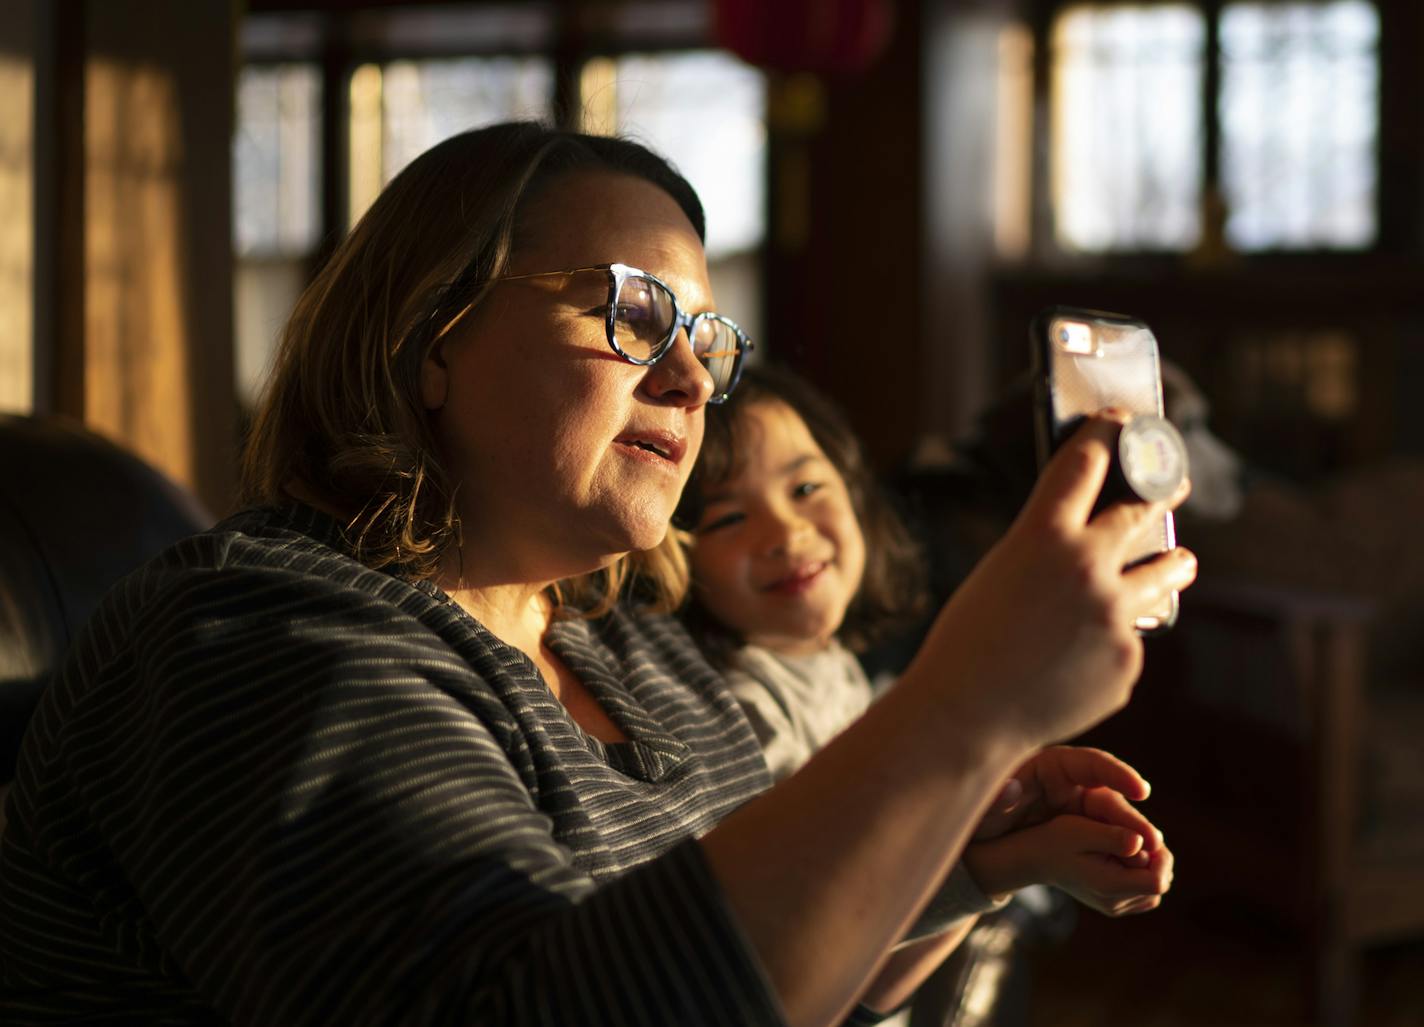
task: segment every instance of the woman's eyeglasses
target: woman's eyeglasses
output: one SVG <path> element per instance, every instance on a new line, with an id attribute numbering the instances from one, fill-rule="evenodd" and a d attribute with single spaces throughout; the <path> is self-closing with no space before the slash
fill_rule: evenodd
<path id="1" fill-rule="evenodd" d="M 583 273 L 600 272 L 608 276 L 608 296 L 605 323 L 607 340 L 613 351 L 630 363 L 647 366 L 655 364 L 671 350 L 680 329 L 685 328 L 695 356 L 712 377 L 713 392 L 708 402 L 721 403 L 730 396 L 740 377 L 745 355 L 754 345 L 734 321 L 711 311 L 690 315 L 681 310 L 671 289 L 654 275 L 618 262 L 568 270 L 508 276 L 492 280 L 498 282 Z"/>

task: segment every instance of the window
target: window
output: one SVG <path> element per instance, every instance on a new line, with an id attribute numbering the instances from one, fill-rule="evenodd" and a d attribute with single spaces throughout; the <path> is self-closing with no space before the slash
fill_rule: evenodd
<path id="1" fill-rule="evenodd" d="M 1200 201 L 1202 182 L 1200 118 L 1205 30 L 1201 11 L 1183 3 L 1146 7 L 1077 7 L 1068 9 L 1055 24 L 1052 40 L 1052 186 L 1058 243 L 1068 250 L 1155 249 L 1184 250 L 1196 244 L 1201 234 Z"/>
<path id="2" fill-rule="evenodd" d="M 239 76 L 233 154 L 233 234 L 236 259 L 234 287 L 234 335 L 236 384 L 240 402 L 251 404 L 275 347 L 276 338 L 306 280 L 308 258 L 316 248 L 321 234 L 320 211 L 321 154 L 320 147 L 321 82 L 317 67 L 309 62 L 246 66 Z"/>
<path id="3" fill-rule="evenodd" d="M 305 254 L 315 246 L 319 232 L 320 144 L 320 79 L 314 64 L 294 64 L 244 67 L 238 80 L 237 127 L 234 144 L 234 217 L 235 247 L 237 254 Z"/>
<path id="4" fill-rule="evenodd" d="M 1327 4 L 1228 4 L 1221 13 L 1221 90 L 1218 107 L 1222 136 L 1221 182 L 1228 212 L 1226 236 L 1240 250 L 1313 247 L 1361 248 L 1370 245 L 1376 236 L 1375 174 L 1378 109 L 1378 13 L 1372 4 L 1354 0 Z"/>
<path id="5" fill-rule="evenodd" d="M 352 76 L 350 88 L 350 223 L 356 222 L 386 183 L 418 155 L 439 142 L 462 131 L 511 119 L 548 119 L 553 91 L 553 69 L 550 60 L 532 57 L 473 57 L 450 59 L 407 60 L 359 66 Z"/>
<path id="6" fill-rule="evenodd" d="M 279 332 L 310 275 L 321 246 L 356 222 L 385 185 L 418 154 L 455 133 L 511 118 L 553 121 L 557 82 L 578 83 L 579 94 L 572 98 L 583 131 L 628 134 L 670 158 L 699 192 L 707 214 L 709 263 L 718 306 L 755 336 L 760 334 L 760 253 L 765 231 L 765 76 L 724 53 L 697 48 L 711 30 L 704 9 L 695 3 L 624 5 L 592 41 L 578 23 L 550 5 L 515 4 L 400 10 L 337 21 L 289 14 L 248 16 L 244 23 L 244 46 L 253 62 L 242 70 L 233 154 L 236 339 L 239 400 L 251 405 L 273 353 Z M 325 117 L 346 117 L 344 132 L 322 132 Z M 349 64 L 320 65 L 322 53 L 350 54 Z M 344 204 L 321 192 L 334 182 L 345 190 Z M 608 55 L 578 59 L 568 54 L 583 46 Z M 333 95 L 323 95 L 322 82 L 334 84 Z M 323 153 L 333 163 L 323 174 Z"/>
<path id="7" fill-rule="evenodd" d="M 1319 2 L 1223 4 L 1213 25 L 1201 4 L 1076 4 L 1063 8 L 1052 28 L 1050 155 L 1054 239 L 1063 250 L 1084 252 L 1192 250 L 1218 230 L 1236 251 L 1370 247 L 1377 237 L 1378 9 L 1368 0 L 1325 0 Z M 1219 203 L 1223 230 L 1202 214 Z M 1205 98 L 1207 83 L 1217 83 L 1215 95 Z M 1214 148 L 1215 167 L 1206 163 Z"/>

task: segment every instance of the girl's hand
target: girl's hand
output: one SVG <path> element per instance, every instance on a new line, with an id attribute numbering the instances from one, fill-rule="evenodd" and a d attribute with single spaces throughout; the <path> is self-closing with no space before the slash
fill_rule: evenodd
<path id="1" fill-rule="evenodd" d="M 1195 557 L 1181 548 L 1125 570 L 1131 541 L 1149 519 L 1158 518 L 1185 498 L 1187 487 L 1169 503 L 1122 503 L 1090 516 L 1110 464 L 1110 445 L 1121 424 L 1103 416 L 1091 420 L 1067 440 L 1045 470 L 1021 515 L 945 606 L 906 676 L 920 672 L 949 684 L 941 689 L 947 714 L 996 729 L 1002 742 L 1027 750 L 1082 731 L 1124 706 L 1140 672 L 1144 649 L 1133 625 L 1138 615 L 1159 605 L 1170 591 L 1185 589 L 1196 576 Z"/>
<path id="2" fill-rule="evenodd" d="M 1112 917 L 1148 911 L 1157 907 L 1172 882 L 1174 859 L 1171 851 L 1159 841 L 1150 852 L 1144 846 L 1144 836 L 1129 828 L 1066 813 L 1033 827 L 1024 828 L 990 841 L 971 844 L 965 852 L 964 862 L 983 892 L 999 896 L 1037 882 L 1062 889 L 1083 904 Z"/>

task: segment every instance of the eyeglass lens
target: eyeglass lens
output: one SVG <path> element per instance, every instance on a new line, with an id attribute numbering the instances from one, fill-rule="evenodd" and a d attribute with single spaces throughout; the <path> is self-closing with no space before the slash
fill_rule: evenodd
<path id="1" fill-rule="evenodd" d="M 640 361 L 650 360 L 661 351 L 675 319 L 673 298 L 669 292 L 650 280 L 642 278 L 630 278 L 624 280 L 615 300 L 615 336 L 619 346 L 627 356 Z"/>
<path id="2" fill-rule="evenodd" d="M 624 280 L 615 299 L 614 332 L 619 347 L 628 357 L 645 362 L 659 356 L 672 333 L 676 315 L 675 301 L 671 293 L 658 283 L 646 278 L 631 277 Z M 709 372 L 714 382 L 714 394 L 723 394 L 733 383 L 741 352 L 735 329 L 718 317 L 704 315 L 698 317 L 692 326 L 692 348 L 697 358 Z"/>

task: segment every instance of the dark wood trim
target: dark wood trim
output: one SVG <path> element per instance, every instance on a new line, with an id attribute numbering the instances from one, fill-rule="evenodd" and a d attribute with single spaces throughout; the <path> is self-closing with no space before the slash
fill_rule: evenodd
<path id="1" fill-rule="evenodd" d="M 320 116 L 320 236 L 311 264 L 310 277 L 322 266 L 348 231 L 349 204 L 350 78 L 356 63 L 350 50 L 347 20 L 332 16 L 324 19 L 322 30 L 322 51 L 319 57 L 319 71 L 321 83 Z"/>
<path id="2" fill-rule="evenodd" d="M 86 0 L 55 0 L 37 7 L 47 10 L 47 19 L 42 25 L 49 38 L 42 43 L 52 56 L 52 104 L 45 104 L 46 125 L 37 125 L 37 135 L 50 135 L 48 176 L 43 207 L 37 193 L 36 208 L 53 235 L 53 247 L 45 246 L 44 289 L 41 305 L 47 308 L 46 330 L 51 333 L 45 370 L 47 394 L 37 407 L 83 420 L 86 412 L 85 365 L 87 265 L 85 239 L 85 123 L 87 19 Z"/>

